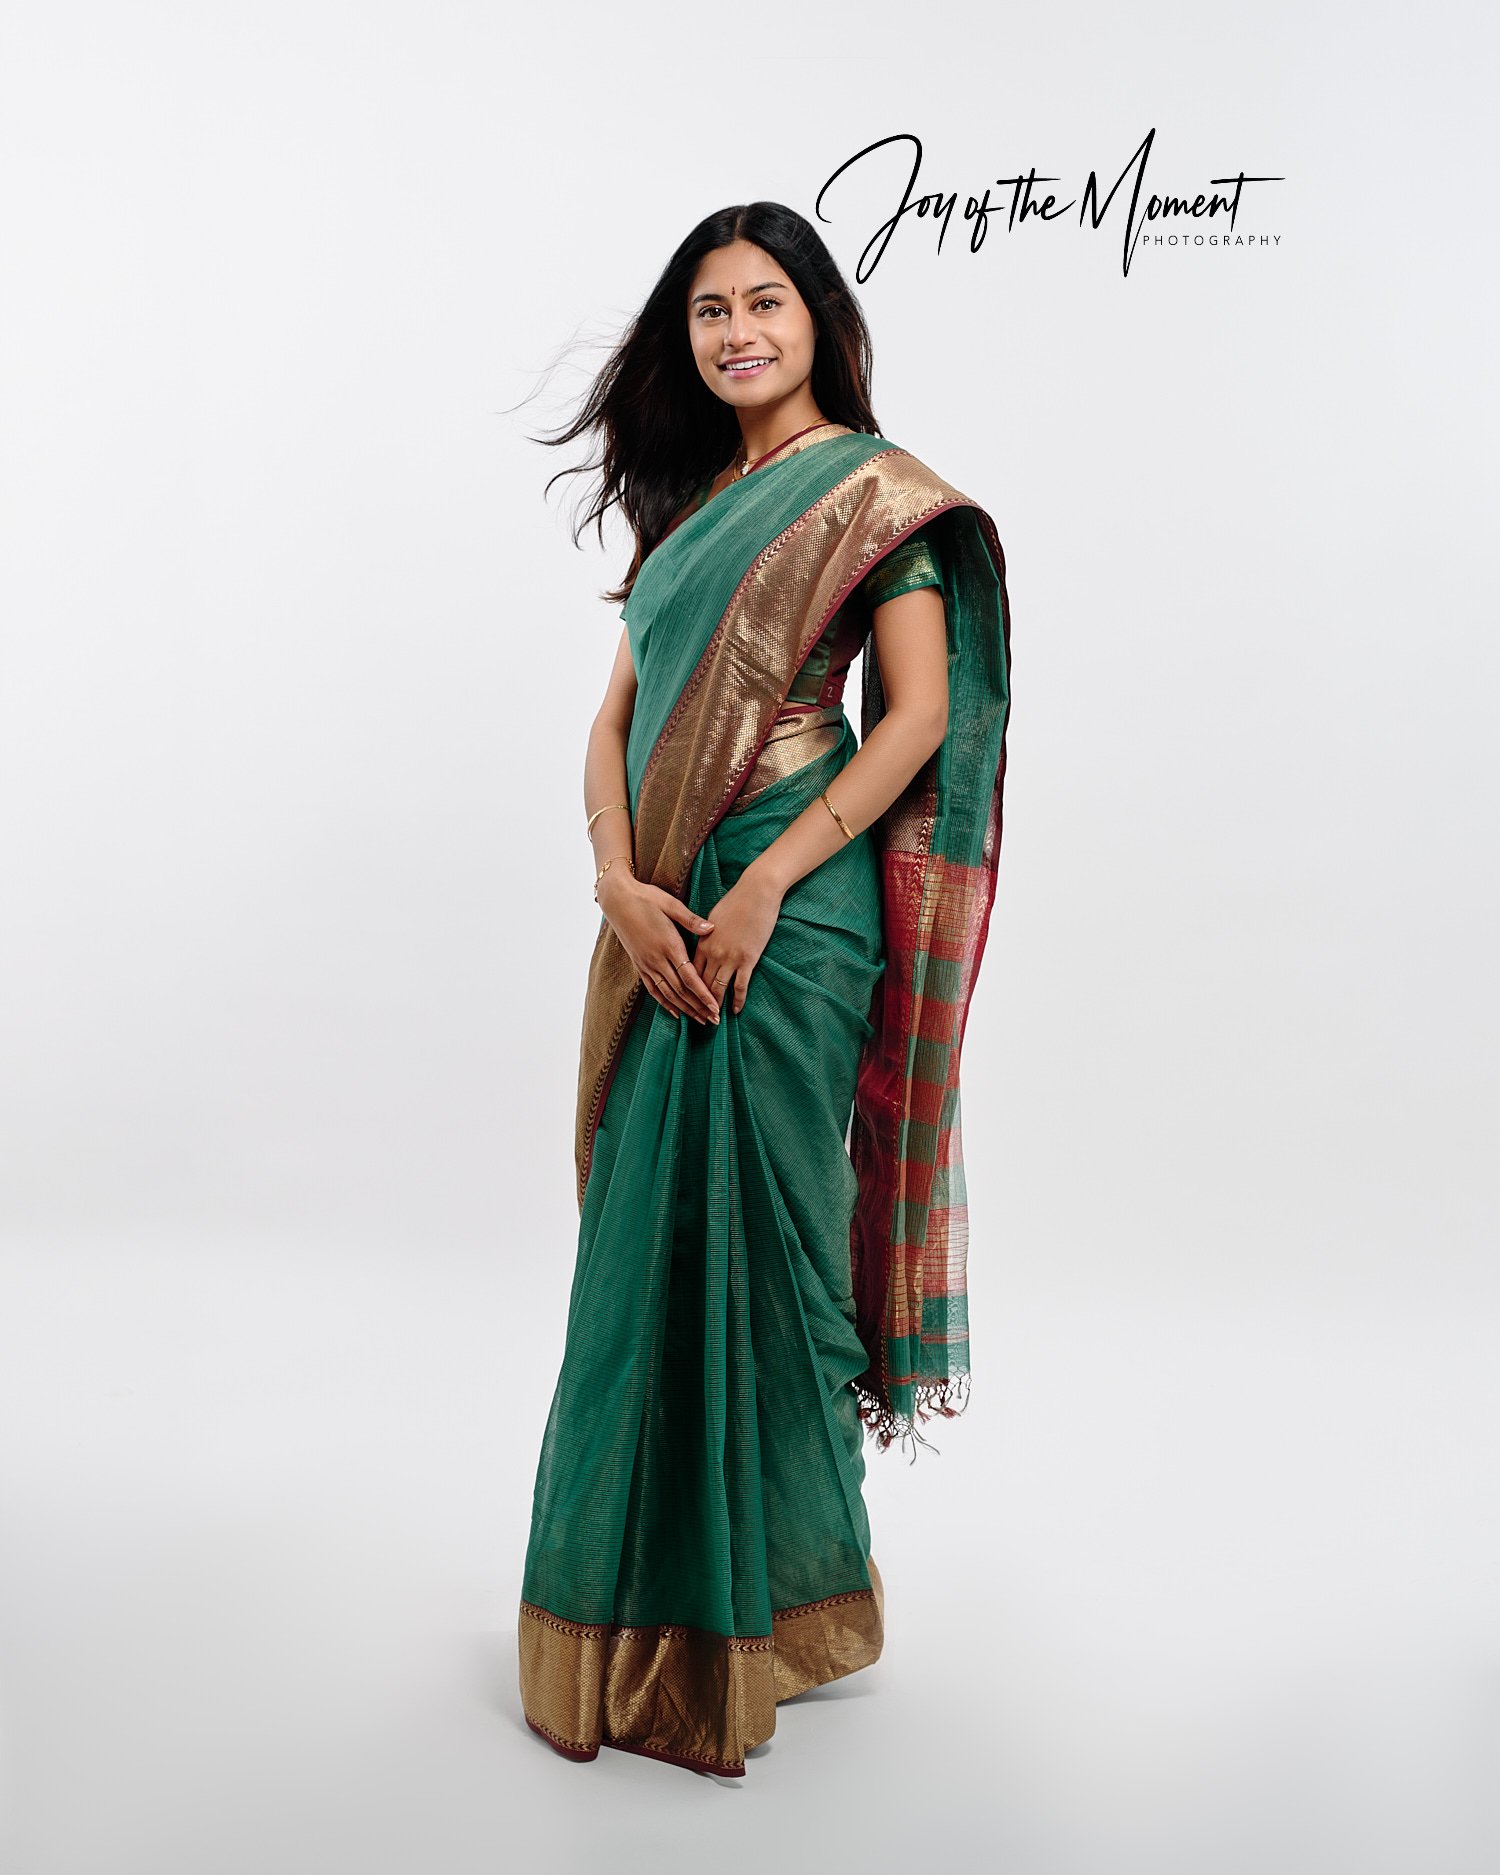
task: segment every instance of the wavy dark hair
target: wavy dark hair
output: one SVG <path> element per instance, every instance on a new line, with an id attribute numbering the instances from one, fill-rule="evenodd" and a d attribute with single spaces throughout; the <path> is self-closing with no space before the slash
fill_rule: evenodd
<path id="1" fill-rule="evenodd" d="M 594 430 L 602 445 L 594 458 L 549 477 L 546 490 L 563 475 L 601 471 L 598 487 L 572 534 L 575 546 L 591 521 L 603 545 L 603 516 L 617 503 L 635 535 L 635 554 L 623 585 L 601 596 L 611 604 L 627 599 L 639 568 L 697 487 L 720 471 L 739 447 L 741 435 L 736 413 L 704 384 L 696 365 L 687 329 L 687 292 L 704 256 L 740 238 L 762 248 L 783 268 L 810 311 L 816 334 L 810 386 L 826 417 L 859 432 L 881 435 L 872 410 L 869 389 L 873 349 L 864 316 L 821 236 L 807 219 L 782 203 L 761 201 L 721 208 L 697 224 L 675 250 L 643 305 L 599 372 L 573 421 L 556 436 L 529 439 L 559 448 Z"/>

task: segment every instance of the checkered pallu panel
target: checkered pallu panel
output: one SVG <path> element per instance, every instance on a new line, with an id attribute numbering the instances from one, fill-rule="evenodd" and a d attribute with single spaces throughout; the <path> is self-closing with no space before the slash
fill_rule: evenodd
<path id="1" fill-rule="evenodd" d="M 880 854 L 886 968 L 872 1017 L 876 1029 L 861 1059 L 850 1147 L 860 1186 L 850 1243 L 858 1323 L 872 1365 L 857 1385 L 863 1417 L 882 1447 L 907 1436 L 926 1444 L 917 1426 L 934 1414 L 952 1417 L 966 1402 L 970 1361 L 967 1292 L 968 1219 L 961 1120 L 960 1067 L 962 1043 L 995 895 L 1001 835 L 1010 659 L 1003 554 L 988 515 L 967 507 L 939 517 L 929 530 L 941 544 L 949 635 L 950 731 L 943 744 L 873 828 Z M 862 739 L 886 711 L 877 658 L 867 650 L 863 676 Z"/>

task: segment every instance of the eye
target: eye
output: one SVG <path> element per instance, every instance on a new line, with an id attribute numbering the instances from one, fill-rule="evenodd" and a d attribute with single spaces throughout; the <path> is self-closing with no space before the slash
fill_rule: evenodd
<path id="1" fill-rule="evenodd" d="M 764 295 L 753 305 L 756 310 L 763 307 L 768 307 L 775 311 L 781 304 L 778 298 L 770 295 Z M 702 306 L 698 309 L 697 317 L 704 321 L 709 313 L 717 313 L 727 310 L 723 306 L 710 303 Z"/>

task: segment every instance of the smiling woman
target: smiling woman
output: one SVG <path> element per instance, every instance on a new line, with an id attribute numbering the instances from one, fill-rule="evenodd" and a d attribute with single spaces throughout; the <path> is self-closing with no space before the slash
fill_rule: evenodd
<path id="1" fill-rule="evenodd" d="M 969 1368 L 958 1056 L 996 888 L 1009 701 L 1009 619 L 1001 544 L 988 514 L 877 430 L 867 392 L 869 341 L 862 315 L 814 228 L 787 207 L 759 202 L 714 214 L 687 236 L 565 434 L 603 433 L 603 474 L 590 519 L 619 503 L 636 539 L 614 669 L 589 735 L 583 788 L 601 918 L 585 1000 L 575 1132 L 580 1224 L 564 1351 L 536 1475 L 519 1622 L 520 1695 L 527 1724 L 566 1757 L 592 1759 L 604 1744 L 714 1774 L 744 1775 L 745 1753 L 773 1733 L 778 1702 L 875 1662 L 883 1647 L 884 1594 L 863 1499 L 864 1435 L 923 1444 L 919 1421 L 960 1410 Z M 842 710 L 844 676 L 863 647 L 862 740 Z"/>
<path id="2" fill-rule="evenodd" d="M 810 373 L 814 341 L 813 323 L 799 297 L 785 281 L 769 280 L 718 290 L 712 287 L 693 296 L 692 342 L 701 366 L 717 370 L 727 387 L 768 378 L 775 371 L 804 382 Z M 739 242 L 722 251 L 716 260 L 721 270 L 737 264 L 756 272 L 763 256 L 747 243 Z M 747 472 L 745 459 L 741 458 L 740 473 Z"/>

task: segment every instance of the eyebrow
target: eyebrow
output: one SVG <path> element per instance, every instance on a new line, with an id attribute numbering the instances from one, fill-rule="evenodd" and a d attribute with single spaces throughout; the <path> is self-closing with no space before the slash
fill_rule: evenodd
<path id="1" fill-rule="evenodd" d="M 769 287 L 785 287 L 785 283 L 778 281 L 768 281 L 751 287 L 746 290 L 748 294 L 752 295 L 760 292 Z M 726 294 L 714 292 L 706 292 L 695 296 L 689 304 L 697 304 L 702 301 L 713 299 L 726 299 Z"/>

